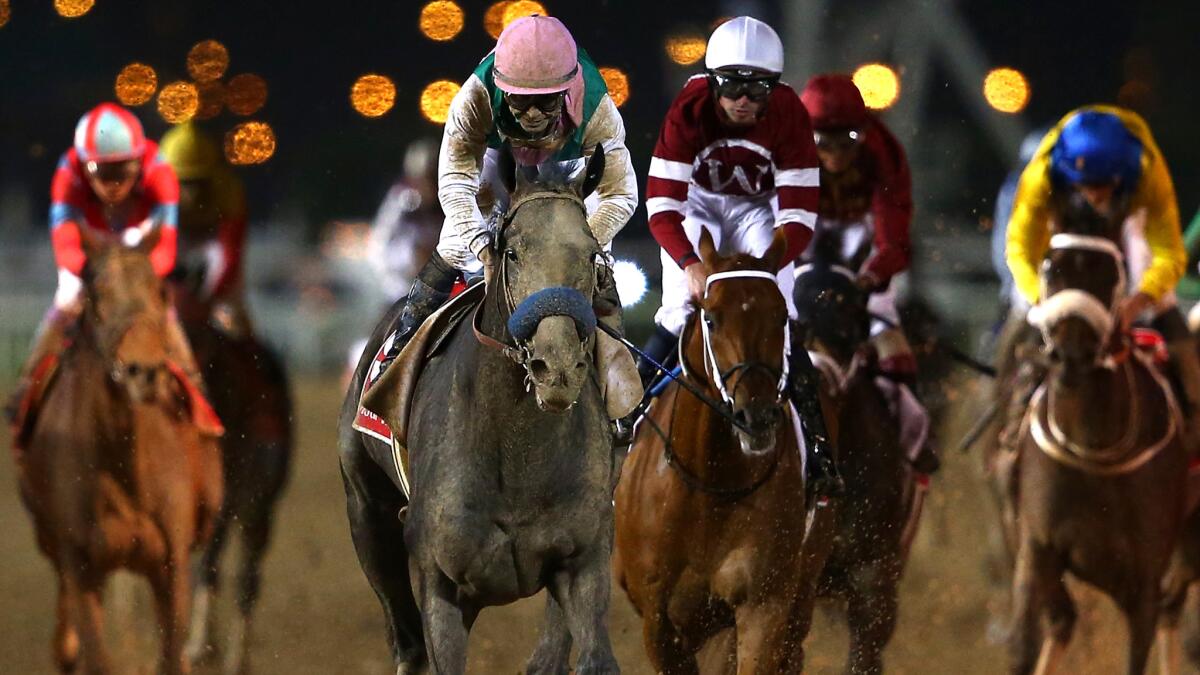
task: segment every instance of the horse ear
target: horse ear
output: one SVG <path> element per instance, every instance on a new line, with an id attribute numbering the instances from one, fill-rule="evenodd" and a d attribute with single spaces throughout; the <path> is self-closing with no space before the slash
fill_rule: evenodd
<path id="1" fill-rule="evenodd" d="M 605 171 L 606 161 L 605 154 L 602 146 L 598 145 L 587 164 L 581 189 L 580 196 L 585 199 L 594 191 L 599 184 Z"/>
<path id="2" fill-rule="evenodd" d="M 701 227 L 701 232 L 699 242 L 699 248 L 698 253 L 703 264 L 711 270 L 719 256 L 711 234 L 706 227 Z"/>
<path id="3" fill-rule="evenodd" d="M 777 227 L 774 232 L 772 241 L 764 255 L 763 259 L 768 266 L 768 271 L 775 272 L 782 268 L 788 246 L 786 230 L 782 227 Z"/>

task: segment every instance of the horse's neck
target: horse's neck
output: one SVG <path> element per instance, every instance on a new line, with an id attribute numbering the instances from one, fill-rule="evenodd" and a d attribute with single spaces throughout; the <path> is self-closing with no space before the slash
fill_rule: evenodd
<path id="1" fill-rule="evenodd" d="M 1048 386 L 1052 405 L 1048 413 L 1054 416 L 1052 421 L 1072 442 L 1095 447 L 1101 447 L 1117 443 L 1126 435 L 1131 419 L 1132 393 L 1129 389 L 1131 373 L 1126 371 L 1133 366 L 1126 363 L 1112 369 L 1099 367 L 1091 369 L 1076 382 L 1068 384 L 1060 374 L 1052 377 Z"/>

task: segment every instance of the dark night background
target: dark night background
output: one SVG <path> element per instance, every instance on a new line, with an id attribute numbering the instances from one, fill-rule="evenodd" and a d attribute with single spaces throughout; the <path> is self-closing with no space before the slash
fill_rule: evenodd
<path id="1" fill-rule="evenodd" d="M 268 121 L 276 129 L 279 150 L 267 164 L 241 170 L 248 183 L 254 220 L 286 218 L 312 236 L 328 218 L 369 216 L 399 165 L 405 143 L 418 136 L 439 134 L 440 129 L 419 116 L 416 100 L 422 86 L 437 78 L 462 81 L 493 43 L 481 24 L 486 2 L 462 1 L 467 20 L 462 34 L 448 43 L 434 43 L 421 35 L 416 24 L 421 1 L 298 3 L 221 0 L 201 3 L 98 0 L 88 15 L 70 21 L 56 15 L 50 0 L 15 0 L 10 21 L 0 29 L 0 196 L 29 199 L 33 223 L 14 222 L 11 210 L 0 227 L 0 235 L 43 226 L 47 186 L 56 158 L 68 145 L 78 115 L 99 101 L 113 99 L 114 76 L 127 63 L 141 60 L 158 70 L 160 84 L 187 77 L 184 61 L 188 49 L 199 40 L 214 38 L 227 45 L 232 60 L 227 76 L 247 71 L 263 75 L 270 87 L 269 103 L 252 118 Z M 1152 88 L 1135 106 L 1147 116 L 1173 170 L 1185 219 L 1196 209 L 1200 166 L 1190 150 L 1200 142 L 1195 117 L 1196 25 L 1200 25 L 1200 3 L 1190 2 L 962 2 L 958 6 L 990 61 L 1026 72 L 1034 94 L 1023 116 L 1029 126 L 1051 122 L 1075 106 L 1089 102 L 1114 100 L 1125 81 L 1138 78 Z M 639 177 L 644 173 L 658 124 L 680 82 L 691 68 L 672 65 L 662 54 L 664 37 L 686 27 L 705 33 L 714 18 L 745 10 L 777 25 L 783 19 L 781 2 L 549 1 L 548 10 L 562 19 L 599 64 L 620 67 L 631 76 L 632 96 L 622 109 Z M 921 185 L 922 167 L 915 161 L 915 192 L 926 209 L 918 221 L 937 215 L 972 218 L 990 211 L 993 193 L 1008 166 L 985 142 L 964 108 L 960 91 L 940 86 L 924 105 L 919 129 L 961 126 L 968 141 L 941 155 L 968 181 L 952 186 Z M 347 95 L 354 79 L 369 71 L 391 76 L 398 86 L 396 107 L 380 119 L 365 119 L 352 110 Z M 826 32 L 849 31 L 882 4 L 856 0 L 831 3 Z M 159 137 L 166 127 L 150 103 L 136 109 L 151 136 Z M 236 122 L 227 111 L 206 126 L 222 133 Z M 625 231 L 625 238 L 645 231 L 643 210 Z M 809 73 L 788 72 L 797 89 Z M 838 54 L 821 54 L 822 61 L 837 66 Z M 944 77 L 943 68 L 934 66 L 934 82 Z"/>

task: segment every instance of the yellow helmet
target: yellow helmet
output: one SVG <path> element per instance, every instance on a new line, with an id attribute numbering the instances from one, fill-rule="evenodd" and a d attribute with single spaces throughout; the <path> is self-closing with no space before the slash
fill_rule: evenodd
<path id="1" fill-rule="evenodd" d="M 164 135 L 160 143 L 160 153 L 163 159 L 172 166 L 180 180 L 190 180 L 212 178 L 218 171 L 222 164 L 221 150 L 215 142 L 192 122 L 188 122 L 174 126 Z"/>

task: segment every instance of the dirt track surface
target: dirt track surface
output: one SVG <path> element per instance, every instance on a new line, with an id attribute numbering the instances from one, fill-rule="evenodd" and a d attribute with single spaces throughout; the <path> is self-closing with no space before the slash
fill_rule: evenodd
<path id="1" fill-rule="evenodd" d="M 336 380 L 309 381 L 297 385 L 299 447 L 293 473 L 279 512 L 275 539 L 267 561 L 263 594 L 253 646 L 253 669 L 259 673 L 343 673 L 392 674 L 378 604 L 358 566 L 349 536 L 335 446 L 335 422 L 342 393 Z M 996 521 L 975 458 L 953 454 L 935 481 L 921 531 L 903 582 L 899 627 L 886 653 L 887 673 L 1007 673 L 1006 649 L 987 639 L 993 609 L 1004 610 L 1005 594 L 987 581 L 988 535 Z M 55 590 L 49 566 L 35 548 L 30 522 L 17 496 L 12 463 L 7 455 L 0 468 L 0 605 L 0 673 L 53 673 L 50 651 Z M 506 608 L 485 610 L 471 635 L 470 673 L 517 673 L 533 647 L 541 621 L 542 600 L 535 598 Z M 1113 605 L 1089 594 L 1080 604 L 1080 627 L 1062 673 L 1123 673 L 1126 638 Z M 144 586 L 139 580 L 131 614 L 109 618 L 110 643 L 124 672 L 154 673 L 156 634 Z M 837 608 L 820 609 L 808 643 L 808 673 L 840 673 L 846 639 Z M 618 590 L 609 613 L 615 650 L 625 673 L 651 673 L 641 646 L 640 623 Z M 951 446 L 979 409 L 969 403 L 970 384 L 959 387 L 959 402 L 942 435 Z M 218 673 L 215 668 L 201 666 L 195 673 Z"/>

